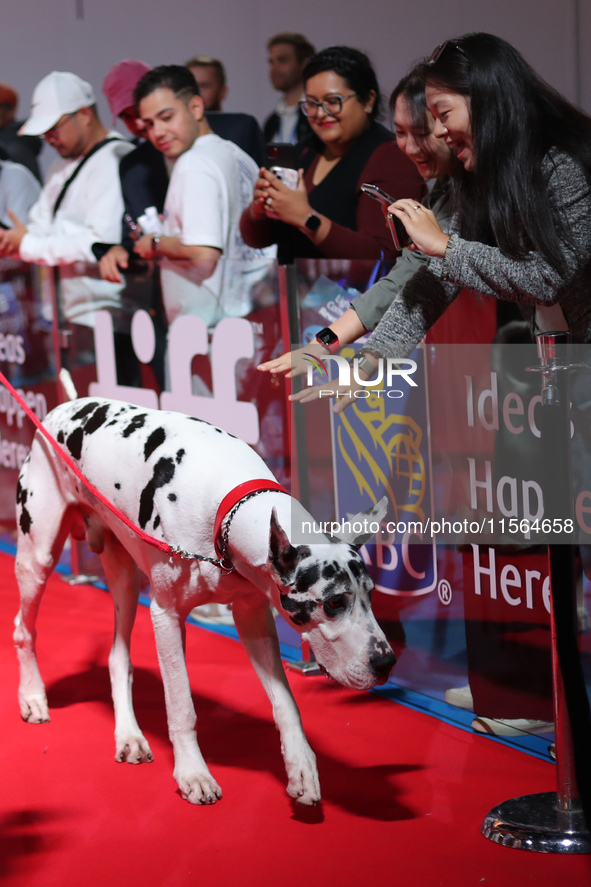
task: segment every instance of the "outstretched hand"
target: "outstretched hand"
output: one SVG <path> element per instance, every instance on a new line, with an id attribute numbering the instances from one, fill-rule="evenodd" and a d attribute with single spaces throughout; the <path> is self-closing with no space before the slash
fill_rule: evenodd
<path id="1" fill-rule="evenodd" d="M 345 386 L 341 386 L 334 381 L 327 381 L 320 385 L 303 388 L 301 391 L 291 394 L 288 399 L 292 402 L 305 403 L 309 403 L 319 399 L 336 398 L 332 408 L 333 413 L 338 414 L 344 411 L 348 406 L 356 401 L 355 392 L 366 388 L 352 379 L 352 383 Z"/>
<path id="2" fill-rule="evenodd" d="M 290 351 L 286 352 L 279 357 L 265 362 L 256 367 L 260 371 L 275 374 L 286 373 L 286 378 L 290 378 L 305 374 L 310 366 L 310 361 L 305 358 L 310 355 L 322 358 L 327 352 L 325 348 L 320 344 L 316 342 L 311 342 L 310 344 L 294 351 Z"/>

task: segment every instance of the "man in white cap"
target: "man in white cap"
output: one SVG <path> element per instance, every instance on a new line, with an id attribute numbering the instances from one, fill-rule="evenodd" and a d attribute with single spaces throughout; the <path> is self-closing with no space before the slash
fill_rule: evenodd
<path id="1" fill-rule="evenodd" d="M 70 344 L 74 353 L 92 350 L 96 311 L 103 309 L 110 310 L 113 320 L 118 382 L 125 384 L 135 373 L 129 330 L 129 320 L 122 311 L 121 286 L 100 279 L 93 246 L 98 243 L 119 241 L 123 204 L 119 174 L 119 161 L 134 148 L 131 143 L 103 125 L 97 115 L 92 86 L 72 73 L 54 71 L 39 82 L 33 94 L 31 115 L 20 131 L 27 135 L 41 135 L 61 155 L 50 170 L 38 201 L 32 206 L 26 223 L 11 213 L 14 228 L 0 233 L 0 254 L 19 254 L 21 259 L 28 262 L 60 267 L 59 299 L 64 319 L 72 324 Z"/>
<path id="2" fill-rule="evenodd" d="M 92 247 L 95 242 L 115 242 L 119 241 L 123 204 L 119 176 L 119 161 L 134 148 L 115 131 L 108 131 L 97 115 L 92 87 L 73 73 L 54 71 L 41 80 L 33 94 L 31 115 L 19 132 L 26 135 L 41 135 L 62 157 L 52 167 L 38 201 L 31 209 L 27 223 L 13 216 L 14 227 L 0 234 L 0 254 L 19 253 L 22 260 L 49 265 L 58 265 L 96 261 Z"/>

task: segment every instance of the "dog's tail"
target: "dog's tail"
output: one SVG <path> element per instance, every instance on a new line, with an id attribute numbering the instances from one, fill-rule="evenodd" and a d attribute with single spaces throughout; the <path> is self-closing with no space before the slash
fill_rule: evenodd
<path id="1" fill-rule="evenodd" d="M 66 368 L 62 367 L 59 372 L 59 380 L 64 394 L 67 400 L 73 400 L 78 399 L 79 396 L 70 373 Z"/>

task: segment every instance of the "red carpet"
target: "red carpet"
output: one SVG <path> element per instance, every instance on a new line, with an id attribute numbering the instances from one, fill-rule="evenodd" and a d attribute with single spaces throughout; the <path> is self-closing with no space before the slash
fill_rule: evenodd
<path id="1" fill-rule="evenodd" d="M 134 639 L 136 713 L 155 755 L 155 763 L 136 766 L 115 763 L 107 659 L 112 631 L 111 598 L 100 589 L 70 587 L 57 577 L 49 583 L 39 618 L 39 659 L 47 687 L 53 722 L 35 727 L 21 722 L 17 702 L 17 664 L 11 641 L 12 621 L 18 608 L 12 557 L 0 555 L 0 659 L 2 735 L 0 742 L 0 881 L 8 887 L 181 887 L 185 885 L 303 887 L 380 884 L 443 887 L 591 884 L 591 857 L 544 856 L 496 846 L 479 835 L 481 819 L 492 805 L 513 796 L 556 788 L 553 765 L 369 694 L 346 691 L 324 679 L 289 676 L 319 765 L 324 801 L 321 809 L 295 810 L 285 792 L 285 775 L 267 701 L 238 643 L 192 626 L 188 630 L 189 670 L 198 713 L 200 745 L 225 796 L 215 807 L 193 807 L 179 798 L 172 776 L 172 753 L 167 737 L 163 697 L 148 610 L 140 607 Z"/>

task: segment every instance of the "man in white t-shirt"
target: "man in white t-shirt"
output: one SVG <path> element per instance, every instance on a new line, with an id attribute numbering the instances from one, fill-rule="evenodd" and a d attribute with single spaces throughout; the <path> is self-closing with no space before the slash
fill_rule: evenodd
<path id="1" fill-rule="evenodd" d="M 136 244 L 135 250 L 144 259 L 161 257 L 163 298 L 169 323 L 181 314 L 199 315 L 210 326 L 223 316 L 244 314 L 250 310 L 249 285 L 268 263 L 273 251 L 254 250 L 246 246 L 240 234 L 239 223 L 242 211 L 250 203 L 258 172 L 255 162 L 235 144 L 214 134 L 204 115 L 204 104 L 192 73 L 185 66 L 159 66 L 146 73 L 138 83 L 134 95 L 147 138 L 174 164 L 167 193 L 162 235 L 143 235 Z"/>
<path id="2" fill-rule="evenodd" d="M 109 131 L 98 118 L 92 86 L 73 73 L 53 71 L 39 82 L 33 94 L 31 115 L 19 132 L 26 135 L 41 135 L 61 156 L 52 166 L 38 200 L 31 208 L 26 222 L 12 213 L 13 228 L 0 233 L 0 254 L 19 254 L 24 261 L 53 266 L 60 265 L 62 305 L 66 319 L 82 325 L 93 326 L 94 312 L 100 308 L 118 308 L 120 304 L 120 287 L 91 276 L 94 269 L 86 267 L 86 263 L 96 265 L 93 245 L 97 242 L 114 242 L 119 239 L 123 202 L 119 178 L 119 162 L 134 146 L 115 131 Z"/>

